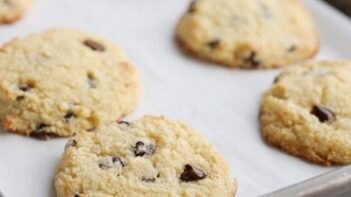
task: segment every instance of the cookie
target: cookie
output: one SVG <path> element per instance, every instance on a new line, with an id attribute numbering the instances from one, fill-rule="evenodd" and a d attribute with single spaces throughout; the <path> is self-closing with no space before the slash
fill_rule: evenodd
<path id="1" fill-rule="evenodd" d="M 169 120 L 163 117 L 146 116 L 141 119 L 133 122 L 121 122 L 107 125 L 100 128 L 96 133 L 82 133 L 67 143 L 63 156 L 56 170 L 55 177 L 55 185 L 58 197 L 74 196 L 85 197 L 115 196 L 124 197 L 150 196 L 154 197 L 161 196 L 212 196 L 231 197 L 235 195 L 237 185 L 234 178 L 230 178 L 228 165 L 208 141 L 198 132 L 181 122 Z"/>
<path id="2" fill-rule="evenodd" d="M 57 136 L 70 136 L 79 132 L 92 131 L 107 122 L 112 122 L 120 119 L 134 109 L 138 101 L 139 91 L 138 75 L 134 66 L 130 64 L 124 53 L 116 46 L 110 42 L 90 34 L 71 29 L 52 29 L 42 33 L 33 34 L 21 39 L 17 38 L 4 45 L 0 50 L 0 118 L 3 126 L 6 130 L 42 139 Z"/>
<path id="3" fill-rule="evenodd" d="M 272 88 L 265 93 L 262 99 L 260 117 L 260 121 L 263 134 L 267 141 L 294 155 L 302 157 L 310 161 L 326 165 L 339 164 L 347 164 L 351 163 L 351 137 L 350 132 L 351 126 L 350 122 L 351 116 L 351 62 L 341 61 L 323 61 L 315 63 L 309 63 L 301 66 L 289 68 L 276 78 L 275 82 Z"/>
<path id="4" fill-rule="evenodd" d="M 268 68 L 277 67 L 296 62 L 311 57 L 318 51 L 319 45 L 317 36 L 312 19 L 299 0 L 215 0 L 195 0 L 190 5 L 186 13 L 180 20 L 177 26 L 176 33 L 177 40 L 180 45 L 186 52 L 203 59 L 224 65 L 228 67 L 253 68 Z"/>
<path id="5" fill-rule="evenodd" d="M 32 0 L 0 0 L 0 24 L 7 23 L 12 23 L 22 17 L 31 5 L 32 4 Z"/>

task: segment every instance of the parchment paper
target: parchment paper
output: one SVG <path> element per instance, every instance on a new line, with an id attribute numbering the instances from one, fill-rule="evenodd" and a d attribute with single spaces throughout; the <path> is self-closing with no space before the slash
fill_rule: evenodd
<path id="1" fill-rule="evenodd" d="M 183 121 L 203 132 L 230 164 L 232 173 L 239 181 L 238 196 L 257 196 L 306 179 L 333 169 L 312 164 L 284 153 L 265 144 L 261 137 L 258 122 L 258 109 L 261 94 L 269 87 L 279 70 L 257 71 L 247 71 L 228 69 L 201 62 L 183 55 L 173 41 L 175 24 L 187 7 L 189 0 L 36 0 L 34 6 L 25 18 L 16 24 L 8 26 L 0 26 L 0 43 L 4 43 L 14 37 L 27 35 L 32 32 L 40 32 L 50 27 L 73 27 L 93 33 L 115 42 L 125 50 L 134 64 L 139 68 L 143 90 L 140 104 L 136 111 L 126 118 L 131 119 L 139 118 L 144 114 L 158 114 Z M 38 197 L 55 196 L 52 182 L 54 169 L 62 153 L 66 139 L 57 139 L 44 142 L 0 131 L 0 189 L 6 197 Z M 351 25 L 350 21 L 330 7 L 318 0 L 304 0 L 314 17 L 321 37 L 321 51 L 316 59 L 351 58 Z"/>

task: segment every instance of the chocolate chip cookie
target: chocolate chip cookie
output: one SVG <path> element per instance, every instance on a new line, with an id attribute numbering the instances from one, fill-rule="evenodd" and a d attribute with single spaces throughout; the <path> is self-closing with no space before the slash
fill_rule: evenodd
<path id="1" fill-rule="evenodd" d="M 313 56 L 319 49 L 318 39 L 313 22 L 309 14 L 299 0 L 221 0 L 193 0 L 186 13 L 180 20 L 177 26 L 176 34 L 177 40 L 181 47 L 191 54 L 198 57 L 230 67 L 251 68 L 268 68 L 277 67 L 299 61 Z"/>
<path id="2" fill-rule="evenodd" d="M 71 29 L 52 29 L 45 32 L 30 35 L 24 38 L 17 38 L 4 45 L 0 50 L 0 117 L 2 125 L 6 130 L 41 139 L 45 139 L 57 136 L 70 136 L 79 132 L 90 132 L 104 123 L 118 120 L 133 110 L 138 102 L 139 88 L 138 77 L 135 67 L 131 65 L 122 50 L 110 42 L 87 33 Z"/>
<path id="3" fill-rule="evenodd" d="M 163 117 L 146 116 L 142 119 L 132 122 L 118 122 L 101 127 L 98 131 L 89 133 L 82 133 L 67 143 L 64 154 L 57 168 L 55 176 L 55 185 L 58 197 L 75 196 L 85 197 L 110 196 L 153 196 L 212 196 L 231 197 L 235 195 L 237 185 L 234 179 L 230 177 L 229 166 L 201 134 L 181 122 L 169 120 Z"/>
<path id="4" fill-rule="evenodd" d="M 22 17 L 31 5 L 32 4 L 32 0 L 0 0 L 0 24 L 7 23 L 12 23 Z"/>
<path id="5" fill-rule="evenodd" d="M 262 99 L 260 117 L 261 126 L 263 134 L 267 141 L 294 155 L 299 156 L 311 161 L 326 165 L 339 164 L 347 164 L 351 163 L 351 134 L 350 130 L 351 122 L 351 62 L 343 61 L 321 61 L 323 62 L 309 63 L 301 66 L 289 68 L 276 78 L 275 82 L 270 90 L 265 93 Z"/>

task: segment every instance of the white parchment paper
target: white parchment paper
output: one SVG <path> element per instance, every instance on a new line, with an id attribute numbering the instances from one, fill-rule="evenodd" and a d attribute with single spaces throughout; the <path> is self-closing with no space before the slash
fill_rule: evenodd
<path id="1" fill-rule="evenodd" d="M 40 32 L 50 27 L 73 27 L 97 34 L 118 44 L 127 52 L 132 62 L 139 68 L 143 91 L 139 107 L 128 119 L 140 118 L 144 114 L 158 114 L 183 121 L 203 132 L 230 164 L 232 173 L 239 181 L 238 196 L 257 196 L 303 180 L 333 169 L 312 164 L 286 154 L 265 144 L 261 137 L 257 118 L 260 96 L 271 84 L 279 70 L 255 71 L 232 70 L 204 63 L 185 56 L 179 51 L 173 40 L 175 24 L 188 5 L 189 0 L 36 0 L 33 8 L 24 19 L 13 25 L 0 27 L 0 42 L 3 43 L 17 36 L 23 36 L 32 32 Z M 0 190 L 8 197 L 37 197 L 56 196 L 52 182 L 54 169 L 62 153 L 66 139 L 57 139 L 44 142 L 0 131 Z M 316 20 L 321 39 L 321 51 L 316 59 L 351 58 L 351 21 L 328 6 L 316 0 L 304 0 Z"/>

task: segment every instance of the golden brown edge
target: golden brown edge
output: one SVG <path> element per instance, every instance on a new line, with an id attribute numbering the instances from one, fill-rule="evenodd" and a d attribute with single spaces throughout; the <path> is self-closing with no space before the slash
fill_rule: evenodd
<path id="1" fill-rule="evenodd" d="M 8 18 L 0 20 L 0 25 L 8 25 L 13 24 L 19 20 L 24 17 L 25 14 L 24 13 L 22 14 L 12 18 Z"/>

